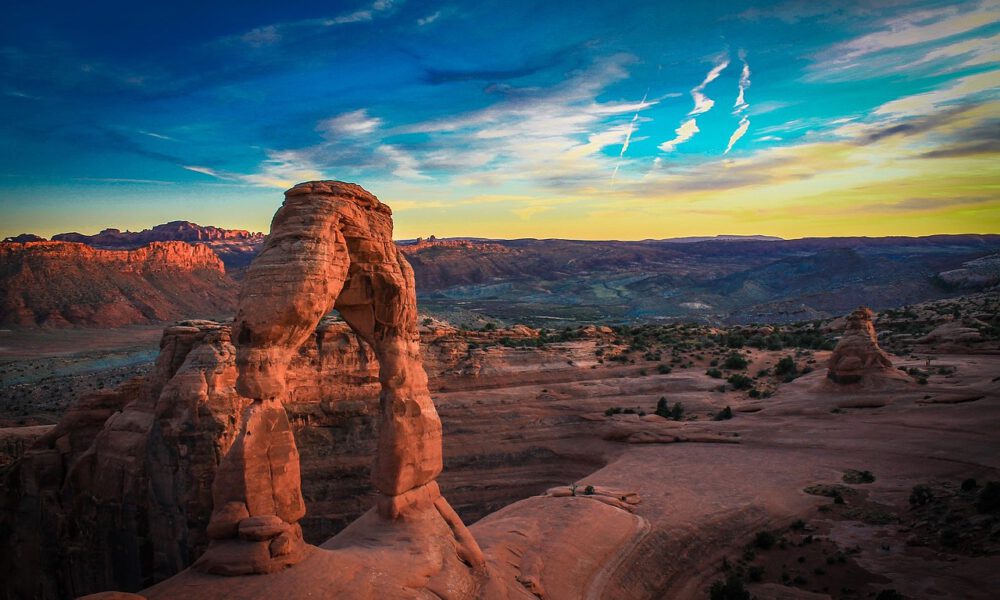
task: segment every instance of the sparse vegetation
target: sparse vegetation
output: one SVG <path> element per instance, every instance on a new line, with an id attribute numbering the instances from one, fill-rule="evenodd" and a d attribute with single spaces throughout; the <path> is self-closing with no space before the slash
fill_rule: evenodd
<path id="1" fill-rule="evenodd" d="M 925 506 L 934 500 L 934 494 L 929 486 L 921 484 L 913 487 L 909 496 L 909 504 L 913 507 Z"/>
<path id="2" fill-rule="evenodd" d="M 843 475 L 843 482 L 850 484 L 863 484 L 875 482 L 875 476 L 868 470 L 863 470 L 847 469 Z"/>
<path id="3" fill-rule="evenodd" d="M 747 390 L 753 387 L 754 383 L 753 379 L 743 374 L 733 374 L 726 381 L 737 390 Z"/>
<path id="4" fill-rule="evenodd" d="M 716 414 L 712 419 L 716 421 L 727 420 L 732 419 L 733 415 L 731 408 L 727 405 L 723 410 Z"/>

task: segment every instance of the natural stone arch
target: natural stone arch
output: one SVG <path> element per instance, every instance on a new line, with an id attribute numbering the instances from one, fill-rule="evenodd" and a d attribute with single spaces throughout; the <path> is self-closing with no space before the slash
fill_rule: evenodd
<path id="1" fill-rule="evenodd" d="M 391 519 L 415 507 L 436 509 L 453 529 L 471 563 L 483 563 L 480 551 L 457 516 L 438 491 L 435 479 L 442 469 L 441 423 L 431 399 L 420 356 L 413 271 L 392 240 L 391 209 L 358 185 L 326 180 L 301 184 L 287 191 L 285 202 L 275 215 L 265 247 L 251 265 L 243 284 L 233 330 L 238 374 L 236 392 L 253 401 L 244 413 L 241 434 L 221 463 L 213 485 L 214 510 L 208 531 L 213 543 L 195 567 L 222 575 L 274 571 L 301 560 L 306 550 L 297 521 L 306 513 L 300 486 L 298 453 L 284 409 L 286 368 L 294 352 L 312 335 L 321 318 L 335 308 L 356 333 L 372 346 L 380 365 L 381 394 L 377 449 L 371 481 L 380 493 L 379 514 Z"/>

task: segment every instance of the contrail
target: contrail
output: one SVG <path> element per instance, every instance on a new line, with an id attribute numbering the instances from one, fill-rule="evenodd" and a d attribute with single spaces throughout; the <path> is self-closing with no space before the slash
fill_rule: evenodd
<path id="1" fill-rule="evenodd" d="M 648 87 L 643 97 L 637 110 L 628 125 L 624 142 L 621 149 L 619 157 L 611 178 L 611 188 L 613 189 L 616 177 L 625 153 L 628 149 L 631 137 L 640 112 L 644 108 L 648 94 Z"/>

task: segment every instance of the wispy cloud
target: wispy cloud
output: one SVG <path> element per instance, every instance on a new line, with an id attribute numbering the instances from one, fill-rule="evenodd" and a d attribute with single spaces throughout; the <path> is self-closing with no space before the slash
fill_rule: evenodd
<path id="1" fill-rule="evenodd" d="M 224 180 L 230 180 L 236 178 L 214 169 L 208 167 L 193 165 L 181 165 L 182 168 L 186 170 Z"/>
<path id="2" fill-rule="evenodd" d="M 750 122 L 747 116 L 743 116 L 736 130 L 732 134 L 729 139 L 727 147 L 724 152 L 724 154 L 728 154 L 736 142 L 746 134 L 749 128 Z"/>
<path id="3" fill-rule="evenodd" d="M 724 70 L 729 66 L 729 57 L 724 53 L 715 58 L 715 64 L 711 70 L 707 73 L 703 81 L 697 86 L 691 90 L 691 95 L 694 102 L 694 108 L 687 114 L 691 116 L 702 114 L 709 111 L 714 105 L 714 101 L 705 95 L 704 91 L 708 84 L 712 82 L 719 77 Z"/>
<path id="4" fill-rule="evenodd" d="M 322 120 L 318 123 L 316 129 L 326 137 L 351 137 L 362 136 L 370 134 L 380 127 L 383 123 L 382 119 L 369 116 L 366 109 L 359 109 Z"/>
<path id="5" fill-rule="evenodd" d="M 739 58 L 742 63 L 742 68 L 738 84 L 738 94 L 734 106 L 733 114 L 738 115 L 748 109 L 750 105 L 746 100 L 746 91 L 749 87 L 751 83 L 751 71 L 746 58 L 745 50 L 740 49 L 738 54 Z M 723 154 L 728 154 L 732 149 L 735 143 L 745 135 L 749 129 L 750 123 L 748 116 L 744 114 L 740 120 L 736 130 L 731 134 L 726 148 Z"/>
<path id="6" fill-rule="evenodd" d="M 985 64 L 996 58 L 995 46 L 990 52 L 988 38 L 984 38 L 982 45 L 968 43 L 964 40 L 947 41 L 997 23 L 1000 19 L 1000 4 L 990 0 L 975 3 L 969 2 L 941 8 L 914 11 L 877 22 L 875 31 L 835 45 L 816 55 L 809 79 L 830 81 L 874 78 L 890 71 L 909 70 L 949 57 L 969 55 L 969 65 Z"/>
<path id="7" fill-rule="evenodd" d="M 141 130 L 139 130 L 139 133 L 153 138 L 168 141 L 176 141 L 175 138 L 158 133 Z"/>
<path id="8" fill-rule="evenodd" d="M 742 68 L 738 86 L 738 94 L 734 106 L 734 114 L 737 114 L 747 109 L 749 106 L 745 99 L 745 93 L 751 83 L 751 73 L 745 52 L 742 48 L 739 52 L 739 57 L 742 63 Z"/>
<path id="9" fill-rule="evenodd" d="M 668 152 L 674 151 L 678 145 L 691 139 L 694 135 L 700 131 L 698 127 L 695 119 L 688 119 L 681 124 L 675 131 L 675 138 L 659 145 L 658 147 L 661 151 Z"/>
<path id="10" fill-rule="evenodd" d="M 421 18 L 418 18 L 417 21 L 418 26 L 423 27 L 432 23 L 438 20 L 442 14 L 440 10 Z"/>
<path id="11" fill-rule="evenodd" d="M 292 42 L 328 28 L 344 25 L 369 22 L 381 17 L 386 17 L 394 13 L 394 9 L 403 2 L 392 0 L 377 0 L 364 8 L 347 13 L 328 17 L 307 19 L 271 24 L 253 29 L 232 38 L 225 38 L 224 42 L 235 40 L 240 44 L 254 48 L 263 48 Z"/>

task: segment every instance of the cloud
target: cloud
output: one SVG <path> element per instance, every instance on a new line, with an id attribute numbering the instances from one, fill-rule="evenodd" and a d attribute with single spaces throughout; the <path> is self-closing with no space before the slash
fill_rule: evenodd
<path id="1" fill-rule="evenodd" d="M 707 85 L 719 77 L 729 64 L 729 60 L 727 55 L 723 53 L 716 58 L 715 64 L 711 70 L 707 73 L 703 81 L 697 86 L 691 90 L 691 95 L 694 102 L 694 108 L 687 114 L 690 116 L 701 114 L 709 111 L 714 105 L 714 101 L 705 95 L 704 91 Z"/>
<path id="2" fill-rule="evenodd" d="M 176 139 L 169 136 L 164 135 L 153 132 L 146 131 L 142 130 L 139 130 L 139 133 L 150 137 L 162 140 L 169 141 L 176 141 Z"/>
<path id="3" fill-rule="evenodd" d="M 979 3 L 973 10 L 965 11 L 955 6 L 939 9 L 918 11 L 884 21 L 879 30 L 835 46 L 832 51 L 842 53 L 840 61 L 850 61 L 866 55 L 886 50 L 916 45 L 951 37 L 993 24 L 1000 19 L 1000 6 L 993 2 L 985 1 Z"/>
<path id="4" fill-rule="evenodd" d="M 883 75 L 886 71 L 911 70 L 943 58 L 970 55 L 970 65 L 985 64 L 996 55 L 995 46 L 990 51 L 989 38 L 982 38 L 981 43 L 971 43 L 967 40 L 956 40 L 941 47 L 940 43 L 994 24 L 1000 20 L 1000 4 L 989 0 L 980 2 L 925 10 L 919 10 L 882 20 L 872 32 L 835 45 L 816 55 L 809 79 L 839 80 L 868 79 Z"/>
<path id="5" fill-rule="evenodd" d="M 438 20 L 442 14 L 440 10 L 417 20 L 418 26 L 423 27 L 432 23 Z"/>
<path id="6" fill-rule="evenodd" d="M 745 100 L 745 93 L 751 83 L 751 72 L 746 57 L 745 51 L 741 49 L 739 52 L 739 57 L 742 63 L 742 68 L 738 86 L 738 95 L 734 105 L 734 114 L 737 114 L 747 109 L 749 105 Z"/>
<path id="7" fill-rule="evenodd" d="M 419 168 L 420 164 L 415 158 L 399 148 L 392 145 L 386 144 L 378 146 L 378 151 L 385 155 L 391 162 L 394 166 L 391 172 L 394 175 L 406 179 L 432 179 L 420 172 Z"/>
<path id="8" fill-rule="evenodd" d="M 745 135 L 748 130 L 750 124 L 749 117 L 743 116 L 737 128 L 730 137 L 727 147 L 723 154 L 728 154 L 735 143 Z"/>
<path id="9" fill-rule="evenodd" d="M 903 97 L 886 103 L 877 108 L 873 113 L 877 116 L 924 115 L 935 111 L 945 106 L 968 101 L 978 98 L 995 94 L 997 85 L 997 75 L 996 71 L 991 71 L 967 76 L 951 81 L 946 85 L 937 89 L 923 93 Z"/>
<path id="10" fill-rule="evenodd" d="M 202 166 L 192 165 L 181 165 L 182 168 L 193 172 L 206 175 L 220 179 L 228 180 L 235 179 L 233 177 L 211 168 Z"/>
<path id="11" fill-rule="evenodd" d="M 697 127 L 696 119 L 692 119 L 685 120 L 675 131 L 675 138 L 669 141 L 662 143 L 658 147 L 661 151 L 668 152 L 674 151 L 678 145 L 687 141 L 701 130 Z"/>
<path id="12" fill-rule="evenodd" d="M 383 123 L 382 119 L 369 116 L 366 109 L 360 109 L 342 114 L 320 121 L 315 128 L 328 138 L 364 136 L 370 134 L 380 127 Z"/>
<path id="13" fill-rule="evenodd" d="M 945 198 L 929 197 L 919 197 L 909 198 L 890 204 L 884 204 L 870 205 L 865 208 L 880 208 L 898 211 L 931 211 L 945 209 L 959 206 L 963 206 L 979 204 L 998 201 L 996 197 L 988 196 L 977 196 L 973 197 L 949 197 Z"/>

